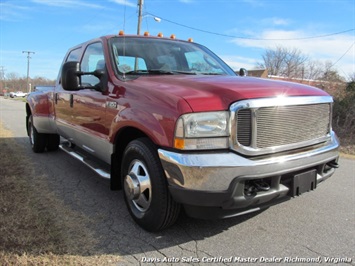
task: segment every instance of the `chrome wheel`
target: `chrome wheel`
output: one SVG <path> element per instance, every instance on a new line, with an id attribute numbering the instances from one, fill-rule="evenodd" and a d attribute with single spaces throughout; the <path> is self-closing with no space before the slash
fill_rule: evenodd
<path id="1" fill-rule="evenodd" d="M 133 160 L 129 167 L 129 173 L 125 176 L 124 183 L 124 191 L 128 200 L 134 205 L 136 209 L 142 213 L 146 212 L 149 208 L 151 204 L 152 198 L 152 193 L 151 182 L 148 170 L 142 162 L 138 160 Z"/>
<path id="2" fill-rule="evenodd" d="M 128 143 L 123 155 L 121 166 L 121 180 L 124 190 L 123 194 L 128 210 L 135 222 L 148 231 L 159 231 L 172 225 L 176 220 L 180 212 L 180 204 L 176 203 L 169 193 L 167 181 L 157 153 L 157 148 L 148 138 L 139 138 Z"/>
<path id="3" fill-rule="evenodd" d="M 34 140 L 34 132 L 32 123 L 30 123 L 29 130 L 29 137 L 31 146 L 33 147 L 34 145 L 33 138 Z"/>
<path id="4" fill-rule="evenodd" d="M 175 222 L 180 212 L 180 204 L 176 203 L 170 195 L 166 178 L 157 153 L 156 146 L 148 138 L 140 138 L 129 142 L 123 154 L 123 159 L 121 165 L 121 180 L 124 190 L 123 195 L 129 212 L 136 223 L 146 230 L 152 232 L 161 230 L 170 226 Z"/>

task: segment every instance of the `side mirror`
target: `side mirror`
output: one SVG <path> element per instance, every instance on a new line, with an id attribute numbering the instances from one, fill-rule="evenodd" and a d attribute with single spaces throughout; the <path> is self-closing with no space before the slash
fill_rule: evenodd
<path id="1" fill-rule="evenodd" d="M 61 75 L 61 83 L 64 90 L 73 91 L 79 90 L 80 88 L 80 75 L 82 74 L 80 70 L 80 62 L 70 61 L 63 64 Z"/>
<path id="2" fill-rule="evenodd" d="M 97 69 L 93 72 L 92 73 L 93 75 L 100 79 L 104 76 L 106 72 L 105 69 Z"/>
<path id="3" fill-rule="evenodd" d="M 240 68 L 239 72 L 239 76 L 247 76 L 248 75 L 248 71 L 244 68 Z"/>

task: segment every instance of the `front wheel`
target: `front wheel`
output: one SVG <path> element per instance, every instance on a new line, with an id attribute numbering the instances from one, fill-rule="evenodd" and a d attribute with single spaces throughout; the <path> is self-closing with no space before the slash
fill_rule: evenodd
<path id="1" fill-rule="evenodd" d="M 178 217 L 180 212 L 180 205 L 173 200 L 168 190 L 166 178 L 153 143 L 148 139 L 144 138 L 140 138 L 129 143 L 124 153 L 122 164 L 122 179 L 124 191 L 124 198 L 129 211 L 134 221 L 147 231 L 159 231 L 172 225 Z"/>

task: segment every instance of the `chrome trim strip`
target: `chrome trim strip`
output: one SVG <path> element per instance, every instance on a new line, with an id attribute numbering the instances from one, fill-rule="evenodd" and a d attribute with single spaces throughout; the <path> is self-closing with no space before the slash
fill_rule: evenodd
<path id="1" fill-rule="evenodd" d="M 92 153 L 95 153 L 95 150 L 92 149 L 85 145 L 82 145 L 83 148 L 88 151 Z"/>
<path id="2" fill-rule="evenodd" d="M 279 96 L 281 97 L 267 98 L 255 99 L 247 100 L 243 100 L 235 103 L 231 105 L 230 110 L 234 112 L 242 108 L 253 108 L 268 107 L 281 106 L 302 105 L 313 104 L 332 103 L 334 99 L 330 96 L 305 96 L 289 97 L 285 97 Z"/>
<path id="3" fill-rule="evenodd" d="M 230 218 L 239 216 L 255 212 L 259 211 L 262 209 L 259 207 L 255 208 L 254 208 L 241 212 L 239 212 L 232 214 L 224 216 L 224 218 Z"/>

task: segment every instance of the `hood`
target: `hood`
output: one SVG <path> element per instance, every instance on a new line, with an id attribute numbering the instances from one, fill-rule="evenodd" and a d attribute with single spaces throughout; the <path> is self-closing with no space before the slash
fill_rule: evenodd
<path id="1" fill-rule="evenodd" d="M 285 96 L 324 96 L 329 94 L 317 88 L 296 83 L 249 77 L 231 76 L 204 76 L 198 75 L 194 76 L 186 75 L 178 75 L 170 76 L 152 76 L 139 78 L 136 82 L 142 82 L 142 85 L 153 90 L 157 90 L 163 95 L 171 94 L 183 98 L 195 112 L 202 111 L 227 110 L 231 104 L 239 100 Z"/>

